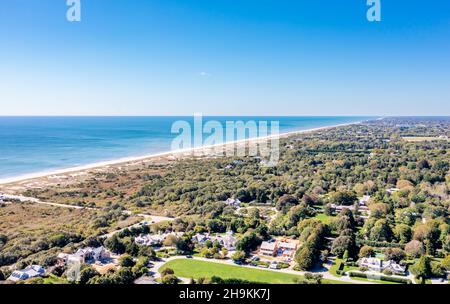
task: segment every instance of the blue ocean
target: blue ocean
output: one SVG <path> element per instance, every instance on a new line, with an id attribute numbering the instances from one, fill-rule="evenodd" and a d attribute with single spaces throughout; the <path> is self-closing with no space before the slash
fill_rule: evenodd
<path id="1" fill-rule="evenodd" d="M 0 178 L 7 178 L 40 172 L 66 168 L 127 157 L 140 156 L 161 152 L 170 151 L 171 142 L 178 135 L 170 133 L 172 125 L 175 121 L 183 120 L 193 123 L 193 117 L 0 117 Z M 222 116 L 218 117 L 204 116 L 203 121 L 213 120 L 220 121 L 224 126 L 226 121 L 279 121 L 280 133 L 367 120 L 374 117 L 270 117 L 260 116 L 256 117 Z"/>

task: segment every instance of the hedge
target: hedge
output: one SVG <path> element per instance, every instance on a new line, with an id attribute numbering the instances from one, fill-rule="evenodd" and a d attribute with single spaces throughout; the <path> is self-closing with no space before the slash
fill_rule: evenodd
<path id="1" fill-rule="evenodd" d="M 382 242 L 366 240 L 358 240 L 357 243 L 359 245 L 367 245 L 373 247 L 382 247 L 395 248 L 399 248 L 404 249 L 405 244 L 396 243 Z"/>
<path id="2" fill-rule="evenodd" d="M 378 280 L 392 282 L 406 284 L 412 284 L 411 280 L 403 278 L 395 277 L 381 275 L 376 277 Z M 357 277 L 369 279 L 372 279 L 370 275 L 364 273 L 358 272 L 349 272 L 349 276 L 352 277 Z"/>
<path id="3" fill-rule="evenodd" d="M 345 264 L 343 262 L 339 262 L 336 272 L 336 274 L 341 275 L 343 275 L 344 274 L 343 269 L 344 271 Z"/>

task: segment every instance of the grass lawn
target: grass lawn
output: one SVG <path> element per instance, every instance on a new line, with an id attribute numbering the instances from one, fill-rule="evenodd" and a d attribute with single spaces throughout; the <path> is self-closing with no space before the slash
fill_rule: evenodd
<path id="1" fill-rule="evenodd" d="M 340 259 L 336 258 L 334 264 L 330 267 L 329 272 L 335 276 L 338 277 L 343 276 L 338 274 L 335 272 L 338 270 L 338 266 L 341 261 L 342 263 L 342 259 Z"/>
<path id="2" fill-rule="evenodd" d="M 322 213 L 318 213 L 315 217 L 315 218 L 320 220 L 321 221 L 325 224 L 327 224 L 331 223 L 331 221 L 336 217 L 332 216 L 328 216 Z"/>
<path id="3" fill-rule="evenodd" d="M 337 258 L 336 257 L 335 262 L 330 268 L 329 272 L 335 276 L 339 277 L 343 276 L 338 274 L 337 275 L 338 266 L 340 262 L 344 262 L 342 261 L 344 260 Z M 344 266 L 343 271 L 344 272 L 352 270 L 358 270 L 359 268 L 360 267 L 352 266 Z"/>
<path id="4" fill-rule="evenodd" d="M 260 283 L 283 284 L 293 284 L 295 278 L 302 278 L 301 275 L 288 274 L 286 273 L 243 267 L 196 260 L 192 259 L 176 259 L 169 262 L 159 269 L 162 270 L 165 268 L 170 268 L 174 270 L 176 276 L 187 278 L 192 278 L 197 279 L 203 277 L 209 278 L 213 276 L 217 276 L 223 279 L 228 279 L 235 278 Z M 341 284 L 342 282 L 339 281 L 323 280 L 323 283 Z"/>

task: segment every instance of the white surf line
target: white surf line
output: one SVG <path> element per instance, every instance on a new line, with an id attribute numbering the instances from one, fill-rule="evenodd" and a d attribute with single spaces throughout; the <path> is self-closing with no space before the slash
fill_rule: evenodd
<path id="1" fill-rule="evenodd" d="M 134 157 L 126 157 L 108 161 L 104 161 L 85 165 L 50 171 L 45 171 L 9 178 L 0 179 L 0 185 L 4 185 L 31 180 L 39 178 L 51 177 L 53 175 L 68 174 L 80 173 L 78 172 L 94 169 L 98 169 L 109 166 L 141 161 L 150 160 L 154 158 L 168 156 L 177 156 L 175 155 L 190 153 L 195 154 L 195 152 L 220 147 L 233 146 L 237 144 L 246 143 L 265 141 L 274 138 L 283 138 L 291 136 L 320 131 L 341 127 L 359 124 L 363 123 L 365 121 L 359 121 L 357 122 L 347 123 L 320 127 L 303 130 L 292 131 L 260 137 L 244 139 L 227 142 L 211 145 L 170 151 Z"/>

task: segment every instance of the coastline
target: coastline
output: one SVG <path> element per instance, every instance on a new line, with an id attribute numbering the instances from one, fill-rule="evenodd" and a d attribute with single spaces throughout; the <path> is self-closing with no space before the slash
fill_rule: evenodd
<path id="1" fill-rule="evenodd" d="M 96 169 L 107 168 L 111 166 L 125 165 L 130 163 L 144 161 L 150 161 L 162 157 L 167 157 L 186 156 L 187 153 L 194 157 L 196 152 L 201 151 L 204 153 L 204 150 L 213 149 L 219 147 L 227 148 L 229 146 L 233 146 L 237 144 L 256 143 L 269 140 L 276 137 L 285 138 L 290 136 L 314 132 L 358 124 L 360 124 L 364 121 L 358 121 L 356 122 L 346 123 L 328 126 L 318 127 L 309 129 L 292 131 L 260 137 L 237 140 L 212 145 L 169 151 L 162 152 L 144 155 L 143 156 L 127 157 L 112 160 L 96 162 L 89 164 L 48 171 L 44 171 L 21 175 L 13 177 L 0 179 L 0 186 L 5 186 L 17 183 L 21 183 L 42 178 L 47 178 L 53 176 L 65 174 L 75 174 L 90 170 Z"/>

